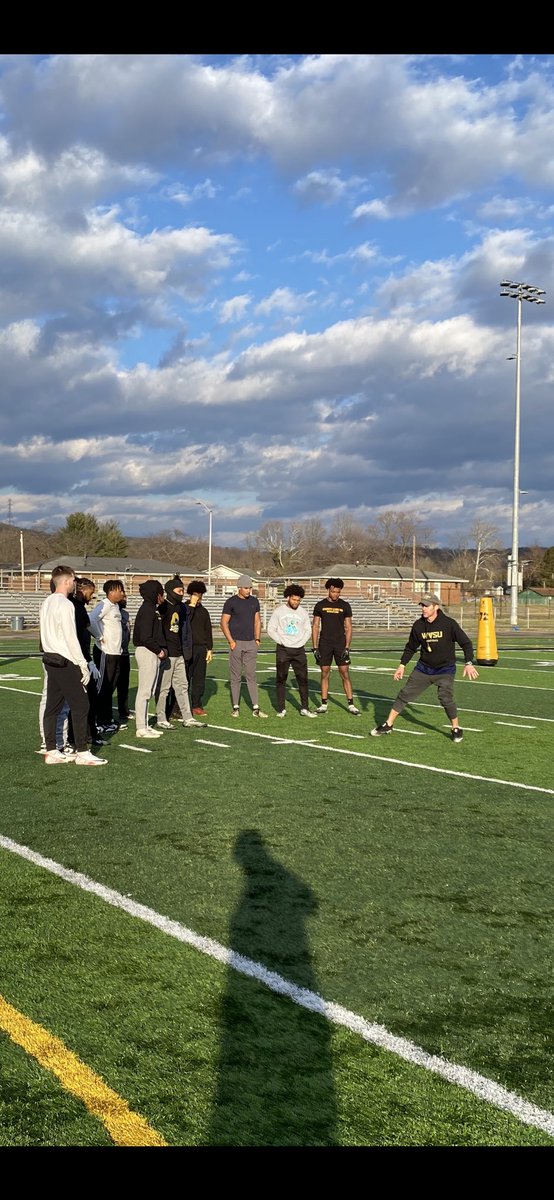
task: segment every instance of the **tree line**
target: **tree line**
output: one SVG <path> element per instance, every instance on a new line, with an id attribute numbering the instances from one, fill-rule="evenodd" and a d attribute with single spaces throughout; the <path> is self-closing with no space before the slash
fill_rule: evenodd
<path id="1" fill-rule="evenodd" d="M 417 516 L 392 509 L 381 514 L 373 525 L 363 526 L 345 512 L 339 513 L 328 530 L 318 517 L 302 521 L 269 521 L 247 537 L 244 547 L 213 544 L 212 561 L 270 576 L 311 572 L 336 564 L 395 566 L 409 570 L 415 559 L 417 568 L 468 579 L 470 588 L 490 587 L 506 579 L 507 551 L 500 542 L 497 528 L 484 520 L 477 520 L 455 546 L 445 548 L 433 545 L 433 530 Z M 195 538 L 178 528 L 169 529 L 144 537 L 126 537 L 115 520 L 100 521 L 91 513 L 75 512 L 58 528 L 50 529 L 46 527 L 24 530 L 25 562 L 29 564 L 67 555 L 151 558 L 205 572 L 208 558 L 207 538 Z M 554 548 L 535 545 L 519 550 L 525 586 L 554 586 Z M 5 566 L 17 565 L 20 557 L 20 530 L 7 523 L 0 523 L 0 563 Z"/>

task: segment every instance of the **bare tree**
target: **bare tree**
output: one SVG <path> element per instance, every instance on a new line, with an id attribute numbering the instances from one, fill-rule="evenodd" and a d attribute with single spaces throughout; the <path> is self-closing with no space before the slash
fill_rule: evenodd
<path id="1" fill-rule="evenodd" d="M 502 573 L 505 553 L 499 543 L 497 527 L 482 519 L 477 519 L 471 527 L 467 535 L 453 552 L 451 563 L 452 572 L 468 579 L 470 590 L 477 592 L 485 587 L 490 588 Z"/>
<path id="2" fill-rule="evenodd" d="M 301 524 L 302 538 L 301 559 L 298 560 L 298 565 L 302 565 L 307 570 L 318 569 L 330 559 L 330 541 L 323 524 L 320 518 L 309 518 Z"/>
<path id="3" fill-rule="evenodd" d="M 389 510 L 379 515 L 374 524 L 368 527 L 368 537 L 374 548 L 374 552 L 380 553 L 386 562 L 392 565 L 401 566 L 411 561 L 413 552 L 413 539 L 416 538 L 416 545 L 428 545 L 433 540 L 434 532 L 431 527 L 424 524 L 420 518 L 412 513 L 395 510 Z"/>
<path id="4" fill-rule="evenodd" d="M 247 540 L 247 548 L 252 553 L 266 552 L 275 568 L 285 573 L 289 571 L 292 565 L 301 562 L 304 538 L 301 523 L 291 521 L 287 525 L 280 521 L 270 521 L 263 525 L 257 533 Z"/>
<path id="5" fill-rule="evenodd" d="M 347 511 L 338 513 L 332 525 L 329 539 L 332 557 L 342 562 L 348 563 L 363 562 L 367 561 L 368 547 L 368 539 L 367 534 L 362 525 L 354 520 L 350 513 Z"/>

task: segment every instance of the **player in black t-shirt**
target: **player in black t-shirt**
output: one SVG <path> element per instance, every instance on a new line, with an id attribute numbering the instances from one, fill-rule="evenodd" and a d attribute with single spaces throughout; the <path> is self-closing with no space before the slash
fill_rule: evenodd
<path id="1" fill-rule="evenodd" d="M 338 667 L 347 701 L 348 711 L 355 716 L 361 715 L 360 710 L 354 705 L 352 684 L 349 675 L 350 654 L 349 650 L 352 634 L 352 612 L 350 604 L 340 598 L 340 593 L 345 584 L 341 578 L 329 578 L 325 585 L 328 591 L 327 599 L 318 601 L 314 607 L 312 626 L 312 651 L 321 671 L 321 692 L 322 702 L 317 711 L 326 714 L 330 672 L 333 659 Z"/>

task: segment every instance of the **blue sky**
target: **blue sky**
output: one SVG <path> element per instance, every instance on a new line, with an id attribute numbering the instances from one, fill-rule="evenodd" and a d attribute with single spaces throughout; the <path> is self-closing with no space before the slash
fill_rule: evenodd
<path id="1" fill-rule="evenodd" d="M 523 281 L 546 289 L 545 306 L 523 305 L 519 543 L 554 544 L 553 272 L 554 264 L 554 58 L 544 55 L 29 55 L 0 56 L 0 517 L 18 524 L 55 527 L 77 508 L 117 521 L 130 536 L 177 528 L 193 535 L 206 534 L 207 517 L 194 500 L 199 496 L 214 509 L 213 541 L 239 545 L 267 520 L 301 521 L 320 516 L 328 528 L 345 511 L 365 526 L 389 508 L 417 513 L 434 531 L 437 545 L 461 545 L 478 518 L 495 525 L 505 546 L 511 539 L 514 440 L 516 301 L 499 298 L 501 278 Z"/>

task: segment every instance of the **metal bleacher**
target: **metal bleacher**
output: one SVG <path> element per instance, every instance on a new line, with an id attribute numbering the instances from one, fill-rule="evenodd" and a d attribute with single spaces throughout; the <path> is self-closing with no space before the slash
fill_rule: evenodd
<path id="1" fill-rule="evenodd" d="M 354 624 L 357 629 L 385 631 L 391 629 L 406 631 L 420 614 L 419 606 L 410 599 L 398 597 L 373 600 L 350 596 Z M 50 591 L 18 592 L 1 588 L 0 593 L 0 627 L 14 627 L 13 618 L 23 618 L 24 629 L 38 628 L 40 606 Z M 215 634 L 219 634 L 219 623 L 224 602 L 226 597 L 222 595 L 204 597 L 203 603 L 210 615 Z M 272 600 L 261 600 L 262 623 L 264 630 L 275 605 L 282 602 L 282 596 Z M 132 622 L 143 599 L 138 593 L 128 596 L 127 607 Z M 321 595 L 306 595 L 303 603 L 311 615 L 314 605 Z"/>

